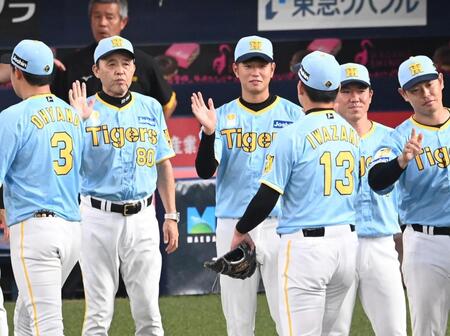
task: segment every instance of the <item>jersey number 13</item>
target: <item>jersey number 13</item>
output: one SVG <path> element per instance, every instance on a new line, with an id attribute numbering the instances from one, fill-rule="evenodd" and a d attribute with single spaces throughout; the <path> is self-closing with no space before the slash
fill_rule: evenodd
<path id="1" fill-rule="evenodd" d="M 335 171 L 332 166 L 333 162 L 332 153 L 328 151 L 325 151 L 320 158 L 320 163 L 324 168 L 324 196 L 331 196 L 332 187 L 333 183 L 335 188 L 341 195 L 349 195 L 353 193 L 354 187 L 354 180 L 353 173 L 355 165 L 354 166 L 355 161 L 353 156 L 351 152 L 347 151 L 342 151 L 338 153 L 334 159 L 335 167 L 337 168 L 344 167 L 344 179 L 333 179 L 333 171 Z"/>

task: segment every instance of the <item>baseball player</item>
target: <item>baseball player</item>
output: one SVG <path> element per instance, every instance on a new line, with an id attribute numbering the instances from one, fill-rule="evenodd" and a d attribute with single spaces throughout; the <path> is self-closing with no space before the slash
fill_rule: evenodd
<path id="1" fill-rule="evenodd" d="M 299 70 L 298 97 L 306 115 L 297 122 L 280 132 L 266 160 L 260 188 L 236 225 L 231 247 L 235 247 L 244 240 L 254 245 L 248 233 L 270 214 L 280 195 L 282 195 L 281 216 L 277 231 L 281 238 L 278 257 L 279 304 L 282 335 L 328 335 L 337 317 L 344 298 L 354 279 L 357 239 L 354 229 L 356 196 L 359 183 L 359 138 L 357 133 L 333 108 L 340 83 L 341 71 L 338 63 L 332 55 L 317 50 L 304 57 Z"/>
<path id="2" fill-rule="evenodd" d="M 82 213 L 82 248 L 80 264 L 82 272 L 86 302 L 86 310 L 82 335 L 107 335 L 113 314 L 115 296 L 119 283 L 119 270 L 122 275 L 130 301 L 132 314 L 136 327 L 135 335 L 164 335 L 158 303 L 161 267 L 160 238 L 159 227 L 152 204 L 152 196 L 157 186 L 166 212 L 163 227 L 164 242 L 168 244 L 166 250 L 170 254 L 178 247 L 178 231 L 177 224 L 179 217 L 175 207 L 175 185 L 171 163 L 168 159 L 174 156 L 161 105 L 153 98 L 129 91 L 135 68 L 133 46 L 129 41 L 118 36 L 101 39 L 95 51 L 93 73 L 102 81 L 102 91 L 89 98 L 87 104 L 85 87 L 76 82 L 70 94 L 71 104 L 91 115 L 84 123 L 84 145 L 82 171 L 81 209 Z"/>
<path id="3" fill-rule="evenodd" d="M 430 58 L 426 56 L 413 56 L 399 66 L 398 75 L 400 86 L 399 92 L 405 101 L 409 102 L 415 113 L 384 138 L 372 162 L 372 167 L 369 172 L 369 185 L 377 192 L 383 194 L 391 190 L 398 180 L 399 200 L 399 215 L 401 223 L 407 225 L 403 235 L 403 258 L 402 269 L 409 301 L 413 335 L 445 335 L 450 307 L 450 210 L 449 166 L 450 116 L 449 109 L 444 107 L 442 101 L 442 91 L 444 86 L 442 74 L 438 73 Z"/>
<path id="4" fill-rule="evenodd" d="M 299 118 L 303 114 L 300 107 L 280 97 L 270 94 L 269 85 L 275 69 L 272 44 L 269 40 L 258 36 L 247 36 L 239 40 L 235 49 L 235 62 L 232 70 L 241 83 L 241 96 L 215 110 L 212 98 L 206 106 L 201 93 L 192 94 L 192 111 L 202 125 L 202 136 L 196 160 L 196 171 L 201 178 L 212 178 L 217 168 L 216 197 L 216 215 L 217 219 L 216 238 L 216 248 L 218 257 L 224 254 L 229 250 L 235 224 L 244 212 L 245 206 L 257 191 L 257 181 L 261 174 L 265 157 L 274 138 L 281 129 Z M 258 242 L 257 257 L 260 266 L 253 276 L 245 280 L 238 280 L 221 275 L 220 280 L 222 306 L 227 325 L 228 336 L 249 336 L 254 334 L 257 295 L 260 279 L 262 279 L 265 287 L 270 313 L 279 333 L 278 312 L 277 279 L 276 267 L 279 238 L 275 230 L 280 209 L 277 205 L 261 226 L 249 234 Z"/>
<path id="5" fill-rule="evenodd" d="M 406 307 L 398 257 L 395 247 L 393 235 L 400 232 L 398 221 L 396 187 L 392 192 L 385 195 L 378 195 L 369 188 L 367 169 L 372 159 L 374 152 L 384 136 L 390 133 L 392 129 L 368 119 L 368 112 L 373 96 L 368 70 L 365 66 L 353 63 L 341 64 L 341 87 L 336 100 L 337 112 L 354 127 L 361 139 L 360 144 L 361 191 L 358 197 L 358 209 L 356 219 L 356 230 L 358 237 L 358 245 L 355 280 L 346 297 L 331 335 L 349 335 L 353 310 L 357 293 L 361 301 L 363 308 L 371 323 L 376 335 L 395 336 L 406 336 Z"/>
<path id="6" fill-rule="evenodd" d="M 12 266 L 16 283 L 19 291 L 14 315 L 14 335 L 63 335 L 61 288 L 79 257 L 80 239 L 80 215 L 78 201 L 82 145 L 82 134 L 80 116 L 72 107 L 51 93 L 49 85 L 52 79 L 53 63 L 53 54 L 49 47 L 40 41 L 24 40 L 14 47 L 13 54 L 1 59 L 11 64 L 11 82 L 16 93 L 23 101 L 4 110 L 0 116 L 0 184 L 4 183 L 4 199 L 7 217 L 6 221 L 10 227 L 10 245 Z"/>

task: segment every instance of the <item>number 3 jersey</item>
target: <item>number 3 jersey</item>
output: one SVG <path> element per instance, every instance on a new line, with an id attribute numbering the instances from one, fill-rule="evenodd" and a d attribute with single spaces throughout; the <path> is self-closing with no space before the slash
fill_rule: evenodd
<path id="1" fill-rule="evenodd" d="M 128 96 L 130 100 L 119 107 L 110 104 L 105 101 L 97 94 L 88 98 L 94 100 L 94 110 L 83 126 L 85 139 L 84 146 L 82 169 L 82 195 L 88 195 L 114 201 L 137 200 L 145 198 L 152 194 L 156 188 L 157 174 L 156 164 L 175 155 L 170 140 L 161 105 L 153 98 L 133 92 Z"/>
<path id="2" fill-rule="evenodd" d="M 35 95 L 9 108 L 0 113 L 0 183 L 4 183 L 4 200 L 7 216 L 7 225 L 12 225 L 32 217 L 34 212 L 41 210 L 48 210 L 69 221 L 80 221 L 78 194 L 80 190 L 80 171 L 82 147 L 82 139 L 81 120 L 76 110 L 62 100 L 51 94 Z"/>
<path id="3" fill-rule="evenodd" d="M 310 228 L 346 224 L 356 224 L 356 200 L 360 185 L 359 172 L 359 137 L 356 131 L 340 116 L 332 110 L 311 111 L 296 123 L 285 128 L 279 135 L 267 157 L 261 182 L 282 194 L 281 205 L 282 214 L 277 231 L 280 235 L 296 232 L 303 228 Z"/>
<path id="4" fill-rule="evenodd" d="M 265 157 L 268 152 L 273 140 L 281 129 L 297 120 L 303 113 L 300 107 L 287 100 L 277 96 L 273 103 L 263 109 L 256 112 L 246 107 L 237 99 L 230 102 L 217 109 L 217 122 L 215 144 L 215 158 L 219 164 L 217 173 L 216 196 L 216 217 L 227 218 L 238 218 L 242 216 L 247 206 L 259 188 L 258 181 L 262 173 Z M 271 216 L 279 216 L 279 204 L 272 211 Z"/>

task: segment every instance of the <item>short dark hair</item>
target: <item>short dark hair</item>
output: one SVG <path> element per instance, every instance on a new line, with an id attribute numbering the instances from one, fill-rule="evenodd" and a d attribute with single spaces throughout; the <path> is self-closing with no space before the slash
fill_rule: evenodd
<path id="1" fill-rule="evenodd" d="M 351 85 L 354 85 L 361 89 L 365 89 L 367 88 L 371 89 L 371 86 L 363 83 L 361 82 L 353 81 L 355 82 L 349 82 L 345 84 L 341 84 L 340 89 L 340 90 L 344 89 L 348 89 Z"/>
<path id="2" fill-rule="evenodd" d="M 53 71 L 53 73 L 49 75 L 37 75 L 28 73 L 24 71 L 22 71 L 23 74 L 25 79 L 28 83 L 29 84 L 33 86 L 42 86 L 49 85 L 52 83 L 55 71 Z M 12 72 L 16 72 L 16 67 L 12 66 Z"/>
<path id="3" fill-rule="evenodd" d="M 127 0 L 91 0 L 89 1 L 88 10 L 88 14 L 90 18 L 92 11 L 92 9 L 93 5 L 98 3 L 99 4 L 114 4 L 114 3 L 119 5 L 119 11 L 121 18 L 125 18 L 128 17 L 128 4 Z"/>
<path id="4" fill-rule="evenodd" d="M 331 91 L 325 91 L 314 89 L 302 83 L 309 98 L 312 102 L 319 103 L 330 103 L 335 101 L 338 93 L 339 91 L 339 87 L 335 90 Z"/>

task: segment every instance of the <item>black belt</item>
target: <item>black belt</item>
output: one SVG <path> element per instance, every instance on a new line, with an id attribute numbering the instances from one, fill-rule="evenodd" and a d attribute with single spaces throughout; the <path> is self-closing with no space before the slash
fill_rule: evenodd
<path id="1" fill-rule="evenodd" d="M 34 212 L 33 216 L 37 218 L 50 217 L 56 217 L 56 214 L 53 212 L 49 210 L 40 210 L 35 212 Z"/>
<path id="2" fill-rule="evenodd" d="M 98 209 L 108 211 L 102 208 L 102 202 L 106 202 L 106 204 L 110 204 L 110 212 L 120 213 L 125 216 L 133 215 L 139 213 L 143 209 L 141 201 L 121 204 L 116 203 L 109 201 L 104 201 L 96 199 L 91 197 L 91 203 L 92 207 Z M 143 201 L 146 202 L 148 207 L 152 202 L 152 195 Z"/>
<path id="3" fill-rule="evenodd" d="M 431 235 L 450 235 L 450 227 L 436 227 L 423 225 L 417 224 L 413 224 L 411 225 L 414 231 L 420 232 Z"/>
<path id="4" fill-rule="evenodd" d="M 325 227 L 321 227 L 317 228 L 313 228 L 309 229 L 305 228 L 302 229 L 303 235 L 305 237 L 321 237 L 325 236 Z M 355 225 L 353 225 L 349 224 L 350 228 L 352 232 L 355 231 Z"/>

